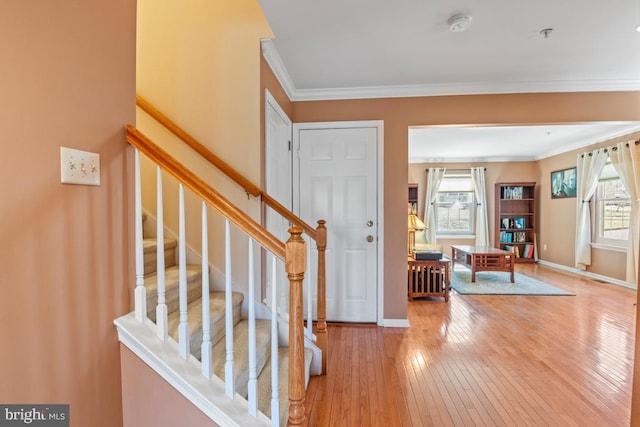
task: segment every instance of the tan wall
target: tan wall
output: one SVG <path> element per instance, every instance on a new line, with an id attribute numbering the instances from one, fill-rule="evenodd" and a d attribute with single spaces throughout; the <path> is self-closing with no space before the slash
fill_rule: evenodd
<path id="1" fill-rule="evenodd" d="M 538 241 L 539 245 L 539 257 L 544 260 L 558 264 L 571 267 L 575 267 L 575 215 L 577 198 L 560 199 L 551 199 L 550 182 L 550 172 L 577 166 L 577 155 L 597 148 L 610 146 L 620 141 L 637 140 L 640 136 L 640 132 L 612 139 L 538 161 L 540 168 L 540 208 Z M 586 271 L 625 281 L 626 253 L 601 249 L 592 249 L 592 264 Z M 546 243 L 548 250 L 543 250 Z"/>
<path id="2" fill-rule="evenodd" d="M 122 374 L 123 412 L 123 427 L 171 427 L 178 426 L 201 427 L 214 427 L 218 425 L 208 417 L 161 377 L 152 369 L 125 346 L 120 346 Z"/>
<path id="3" fill-rule="evenodd" d="M 71 426 L 118 426 L 122 424 L 119 354 L 114 319 L 130 310 L 130 276 L 129 250 L 127 166 L 124 124 L 135 122 L 135 0 L 115 2 L 60 0 L 55 2 L 4 1 L 0 7 L 0 128 L 2 132 L 0 219 L 0 287 L 0 340 L 0 402 L 7 404 L 51 403 L 70 404 Z M 100 153 L 102 186 L 94 187 L 60 184 L 60 145 Z"/>
<path id="4" fill-rule="evenodd" d="M 385 300 L 384 317 L 389 319 L 406 318 L 405 278 L 406 274 L 406 235 L 396 232 L 406 227 L 406 205 L 408 170 L 408 127 L 423 125 L 451 125 L 575 123 L 590 121 L 640 120 L 640 92 L 619 93 L 577 93 L 492 95 L 379 99 L 359 100 L 294 102 L 292 121 L 297 122 L 364 120 L 384 120 L 385 134 L 384 165 L 385 235 L 384 296 Z"/>
<path id="5" fill-rule="evenodd" d="M 261 150 L 260 38 L 273 36 L 257 0 L 219 1 L 191 0 L 179 2 L 167 0 L 139 0 L 138 5 L 138 27 L 137 90 L 139 94 L 218 156 L 258 186 L 262 175 Z M 137 116 L 138 128 L 171 153 L 245 212 L 256 220 L 260 218 L 260 204 L 256 198 L 248 199 L 244 191 L 196 155 L 139 110 Z M 209 222 L 210 262 L 219 271 L 223 271 L 224 252 L 221 248 L 224 240 L 224 225 L 220 216 L 211 210 Z M 201 206 L 199 200 L 186 192 L 187 243 L 199 252 L 201 235 Z M 233 283 L 246 288 L 246 239 L 233 228 Z M 165 223 L 171 230 L 178 231 L 177 209 L 168 209 L 177 206 L 177 188 L 173 179 L 165 179 L 168 184 L 165 193 Z M 155 216 L 155 169 L 145 163 L 144 178 L 144 208 Z"/>

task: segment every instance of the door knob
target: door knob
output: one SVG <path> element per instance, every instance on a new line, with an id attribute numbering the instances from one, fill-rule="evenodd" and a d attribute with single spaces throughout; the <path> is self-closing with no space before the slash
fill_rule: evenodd
<path id="1" fill-rule="evenodd" d="M 367 238 L 366 236 L 367 242 L 373 242 L 374 238 L 372 235 L 368 235 Z"/>
<path id="2" fill-rule="evenodd" d="M 369 227 L 372 227 L 374 223 L 372 222 L 374 221 L 371 220 L 367 221 L 366 225 Z"/>

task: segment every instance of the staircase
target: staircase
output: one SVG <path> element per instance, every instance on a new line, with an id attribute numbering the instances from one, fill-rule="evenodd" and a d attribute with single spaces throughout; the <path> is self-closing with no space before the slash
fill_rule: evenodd
<path id="1" fill-rule="evenodd" d="M 242 305 L 245 297 L 242 292 L 232 292 L 234 367 L 235 392 L 244 398 L 248 398 L 249 369 L 248 344 L 249 324 L 247 319 L 241 318 Z M 271 321 L 266 319 L 257 319 L 256 324 L 256 367 L 258 375 L 258 408 L 266 417 L 271 417 Z M 202 269 L 200 265 L 187 264 L 186 269 L 188 304 L 187 316 L 189 320 L 190 354 L 200 361 L 203 336 L 202 311 Z M 165 302 L 167 306 L 168 335 L 177 342 L 180 319 L 179 300 L 179 268 L 177 264 L 177 240 L 164 238 L 165 288 Z M 226 344 L 225 335 L 225 291 L 211 291 L 208 295 L 210 307 L 210 324 L 212 351 L 212 373 L 221 380 L 225 379 Z M 143 241 L 144 255 L 144 280 L 147 293 L 147 317 L 152 323 L 156 321 L 156 307 L 158 303 L 158 276 L 157 267 L 158 242 L 154 237 L 145 237 Z M 279 372 L 280 418 L 279 425 L 286 425 L 288 414 L 288 347 L 280 347 L 278 353 Z M 305 389 L 308 384 L 313 351 L 305 348 Z"/>
<path id="2" fill-rule="evenodd" d="M 249 197 L 256 197 L 267 207 L 294 225 L 286 242 L 273 235 L 167 152 L 130 124 L 126 126 L 127 140 L 134 150 L 135 248 L 136 275 L 134 297 L 134 311 L 115 320 L 120 342 L 130 350 L 195 406 L 218 425 L 247 427 L 256 426 L 302 425 L 305 420 L 304 402 L 309 375 L 323 375 L 326 371 L 327 339 L 326 310 L 326 228 L 324 220 L 318 220 L 316 228 L 311 227 L 225 163 L 165 116 L 138 97 L 137 105 L 240 186 Z M 208 262 L 197 265 L 187 265 L 185 222 L 185 189 L 202 202 L 201 249 L 191 249 L 191 258 L 209 260 L 207 217 L 212 210 L 225 225 L 224 236 L 215 234 L 213 248 L 226 259 L 213 277 L 224 277 L 224 282 L 210 285 L 211 271 Z M 156 168 L 156 232 L 146 233 L 159 235 L 160 249 L 152 236 L 143 236 L 142 195 L 153 192 L 151 188 L 142 189 L 142 155 Z M 175 178 L 179 188 L 178 217 L 169 228 L 177 229 L 176 240 L 166 239 L 163 218 L 163 174 Z M 248 250 L 241 260 L 233 260 L 247 271 L 248 283 L 231 283 L 232 246 L 247 243 Z M 271 272 L 266 279 L 267 296 L 260 294 L 261 287 L 256 284 L 254 246 L 262 249 Z M 309 291 L 303 289 L 303 282 L 312 262 L 318 275 L 309 279 Z M 281 301 L 278 289 L 287 289 L 288 301 Z M 315 242 L 316 257 L 311 258 L 311 241 Z M 303 316 L 303 302 L 307 308 L 306 331 Z M 148 179 L 153 171 L 146 169 L 143 175 Z M 231 236 L 231 226 L 238 232 Z M 269 308 L 258 301 L 268 301 Z M 311 318 L 317 312 L 317 323 Z M 195 213 L 190 210 L 190 221 Z M 278 271 L 287 274 L 281 278 Z M 312 302 L 314 292 L 318 299 Z"/>

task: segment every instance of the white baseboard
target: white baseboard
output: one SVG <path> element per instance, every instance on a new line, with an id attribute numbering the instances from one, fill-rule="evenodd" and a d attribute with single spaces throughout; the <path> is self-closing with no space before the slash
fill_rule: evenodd
<path id="1" fill-rule="evenodd" d="M 386 327 L 388 327 L 409 328 L 410 324 L 408 319 L 383 319 L 382 324 L 381 326 Z"/>
<path id="2" fill-rule="evenodd" d="M 575 268 L 553 263 L 546 261 L 542 260 L 538 260 L 537 263 L 548 267 L 572 273 L 596 280 L 624 287 L 631 289 L 637 290 L 637 286 L 633 284 L 617 279 L 606 276 L 593 273 Z"/>

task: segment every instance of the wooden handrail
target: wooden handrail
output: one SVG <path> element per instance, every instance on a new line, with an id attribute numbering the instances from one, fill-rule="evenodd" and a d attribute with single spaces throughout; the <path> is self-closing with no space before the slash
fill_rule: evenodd
<path id="1" fill-rule="evenodd" d="M 136 98 L 136 103 L 140 108 L 165 127 L 213 165 L 242 187 L 246 192 L 256 197 L 260 196 L 262 201 L 268 206 L 293 224 L 301 227 L 308 236 L 316 241 L 316 230 L 270 196 L 260 188 L 252 183 L 242 175 L 213 153 L 170 119 L 155 108 L 143 98 L 139 94 Z"/>
<path id="2" fill-rule="evenodd" d="M 308 224 L 303 221 L 281 204 L 266 193 L 261 191 L 261 197 L 264 202 L 271 208 L 276 212 L 293 224 L 302 228 L 305 233 L 314 240 L 318 240 L 317 239 L 316 229 L 313 228 Z"/>
<path id="3" fill-rule="evenodd" d="M 202 156 L 239 185 L 248 193 L 256 197 L 262 193 L 261 189 L 252 183 L 232 167 L 210 151 L 193 137 L 185 131 L 141 97 L 137 95 L 136 103 L 140 108 L 160 123 L 176 136 L 188 144 L 191 148 Z"/>
<path id="4" fill-rule="evenodd" d="M 205 182 L 162 149 L 133 126 L 127 125 L 126 130 L 128 142 L 137 148 L 149 158 L 181 182 L 188 188 L 203 199 L 207 203 L 226 217 L 235 225 L 264 247 L 269 250 L 281 259 L 285 261 L 285 244 L 262 227 L 255 221 L 212 188 Z"/>

